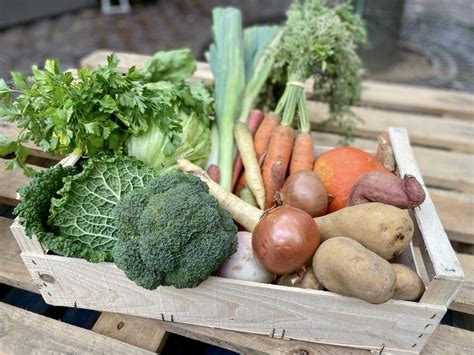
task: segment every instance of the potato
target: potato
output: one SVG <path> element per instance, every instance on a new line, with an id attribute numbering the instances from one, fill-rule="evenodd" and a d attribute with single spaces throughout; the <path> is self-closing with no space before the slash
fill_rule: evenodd
<path id="1" fill-rule="evenodd" d="M 396 287 L 393 294 L 393 299 L 406 300 L 417 300 L 421 297 L 425 290 L 425 286 L 422 280 L 415 271 L 406 266 L 402 264 L 391 264 L 397 275 Z"/>
<path id="2" fill-rule="evenodd" d="M 317 279 L 322 286 L 331 291 L 346 296 L 353 296 L 371 303 L 379 304 L 387 301 L 392 297 L 396 284 L 396 273 L 389 262 L 379 256 L 366 248 L 360 243 L 352 239 L 345 237 L 334 237 L 322 243 L 314 255 L 312 265 Z"/>
<path id="3" fill-rule="evenodd" d="M 320 231 L 321 240 L 322 242 L 334 237 L 343 236 L 356 240 L 362 244 L 367 248 L 387 260 L 389 260 L 400 254 L 409 244 L 413 237 L 414 231 L 414 224 L 407 210 L 403 210 L 396 207 L 379 203 L 366 203 L 364 204 L 348 207 L 315 219 Z"/>

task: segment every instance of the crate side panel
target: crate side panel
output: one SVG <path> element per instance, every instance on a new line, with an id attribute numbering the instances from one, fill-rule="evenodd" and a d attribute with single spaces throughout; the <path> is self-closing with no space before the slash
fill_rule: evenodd
<path id="1" fill-rule="evenodd" d="M 433 203 L 425 186 L 426 199 L 422 205 L 414 210 L 417 223 L 423 237 L 423 241 L 431 264 L 426 267 L 428 269 L 432 268 L 434 274 L 433 278 L 440 281 L 427 286 L 429 288 L 439 288 L 439 290 L 434 289 L 426 292 L 423 302 L 446 306 L 451 303 L 461 286 L 464 275 L 460 264 L 444 230 Z M 389 128 L 389 134 L 400 176 L 408 174 L 416 177 L 424 187 L 424 183 L 412 152 L 406 130 L 399 128 Z M 447 284 L 442 287 L 442 280 L 450 280 Z"/>
<path id="2" fill-rule="evenodd" d="M 362 301 L 322 291 L 305 290 L 211 277 L 197 288 L 179 290 L 172 287 L 161 287 L 153 291 L 138 287 L 131 281 L 112 263 L 93 264 L 80 259 L 23 253 L 23 258 L 32 275 L 43 275 L 43 281 L 48 278 L 45 274 L 53 276 L 41 292 L 48 303 L 59 305 L 74 305 L 78 307 L 140 316 L 164 320 L 247 332 L 314 342 L 353 346 L 361 346 L 378 349 L 383 346 L 387 348 L 413 350 L 420 349 L 444 314 L 447 308 L 400 301 L 391 301 L 382 305 L 372 305 Z"/>
<path id="3" fill-rule="evenodd" d="M 17 217 L 14 221 L 10 227 L 12 233 L 19 246 L 21 251 L 41 254 L 45 254 L 43 248 L 41 244 L 34 235 L 31 239 L 26 234 L 25 228 L 19 223 L 19 218 Z"/>

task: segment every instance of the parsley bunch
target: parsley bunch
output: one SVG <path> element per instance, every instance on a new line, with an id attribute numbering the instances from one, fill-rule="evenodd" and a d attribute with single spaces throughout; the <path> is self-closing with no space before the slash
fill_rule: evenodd
<path id="1" fill-rule="evenodd" d="M 276 109 L 277 113 L 282 114 L 282 122 L 290 125 L 298 113 L 301 131 L 310 131 L 309 122 L 306 112 L 304 90 L 298 83 L 304 82 L 314 76 L 314 92 L 318 99 L 329 102 L 331 114 L 330 119 L 346 127 L 346 134 L 350 134 L 351 120 L 347 121 L 350 106 L 359 100 L 361 91 L 361 84 L 362 64 L 356 52 L 356 44 L 366 42 L 366 33 L 362 22 L 358 16 L 353 12 L 349 1 L 334 7 L 327 6 L 325 0 L 307 0 L 303 2 L 296 0 L 287 11 L 287 21 L 284 27 L 284 33 L 279 46 L 273 74 L 273 81 L 279 83 L 287 80 L 287 85 L 284 92 L 279 101 Z"/>
<path id="2" fill-rule="evenodd" d="M 64 155 L 72 152 L 92 156 L 100 150 L 122 154 L 126 140 L 130 137 L 146 131 L 150 124 L 157 125 L 162 133 L 171 138 L 166 151 L 171 152 L 179 142 L 181 123 L 178 111 L 191 111 L 197 107 L 204 111 L 203 103 L 196 98 L 192 88 L 185 84 L 183 80 L 194 72 L 196 65 L 188 50 L 166 52 L 158 52 L 147 64 L 143 70 L 138 70 L 132 67 L 125 75 L 117 71 L 118 59 L 114 54 L 107 57 L 107 64 L 94 70 L 86 69 L 78 69 L 76 78 L 69 72 L 61 72 L 57 60 L 47 60 L 43 70 L 34 66 L 30 78 L 16 72 L 11 72 L 14 88 L 9 88 L 4 80 L 0 79 L 0 118 L 13 122 L 22 130 L 14 143 L 0 138 L 0 153 L 4 154 L 15 153 L 15 158 L 8 161 L 7 168 L 22 167 L 27 174 L 31 173 L 24 163 L 29 151 L 23 143 L 31 141 L 48 153 L 56 155 Z"/>

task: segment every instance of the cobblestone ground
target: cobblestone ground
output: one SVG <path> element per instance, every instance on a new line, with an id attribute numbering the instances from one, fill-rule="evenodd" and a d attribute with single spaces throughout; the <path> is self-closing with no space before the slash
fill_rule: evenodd
<path id="1" fill-rule="evenodd" d="M 211 9 L 224 2 L 216 0 L 187 0 L 171 1 L 167 0 L 145 5 L 135 6 L 130 14 L 109 16 L 102 15 L 98 9 L 87 9 L 53 18 L 45 19 L 21 26 L 16 26 L 0 32 L 0 77 L 8 78 L 10 70 L 29 71 L 32 64 L 41 65 L 46 58 L 58 58 L 63 69 L 77 67 L 81 58 L 96 49 L 108 49 L 118 51 L 130 51 L 145 54 L 151 54 L 158 50 L 186 47 L 191 48 L 194 56 L 200 59 L 211 38 Z M 474 24 L 467 22 L 457 22 L 431 13 L 428 17 L 419 16 L 406 19 L 402 31 L 402 47 L 425 55 L 428 59 L 421 60 L 412 55 L 401 56 L 404 60 L 390 70 L 374 75 L 377 79 L 396 81 L 462 90 L 474 91 Z M 244 20 L 249 24 L 260 22 L 274 22 L 283 19 L 284 12 L 291 0 L 224 1 L 226 5 L 238 6 L 242 8 Z"/>

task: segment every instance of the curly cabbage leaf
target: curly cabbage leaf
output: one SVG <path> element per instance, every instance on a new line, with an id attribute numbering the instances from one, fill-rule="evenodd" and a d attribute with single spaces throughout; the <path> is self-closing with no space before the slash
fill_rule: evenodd
<path id="1" fill-rule="evenodd" d="M 64 179 L 64 186 L 58 193 L 61 197 L 52 199 L 48 222 L 55 231 L 54 237 L 48 240 L 48 247 L 56 253 L 67 256 L 80 257 L 92 262 L 112 261 L 112 249 L 117 239 L 116 234 L 116 229 L 113 224 L 113 209 L 122 196 L 136 188 L 141 188 L 156 175 L 156 171 L 133 158 L 121 155 L 89 159 L 81 173 Z"/>
<path id="2" fill-rule="evenodd" d="M 55 236 L 53 232 L 47 223 L 52 198 L 59 197 L 58 192 L 64 185 L 63 180 L 66 177 L 78 173 L 75 167 L 64 167 L 57 165 L 46 170 L 35 173 L 33 178 L 28 185 L 17 190 L 21 197 L 21 202 L 14 208 L 14 214 L 19 216 L 20 222 L 25 229 L 26 233 L 29 237 L 36 236 L 39 241 L 48 248 L 50 248 L 50 242 Z"/>

